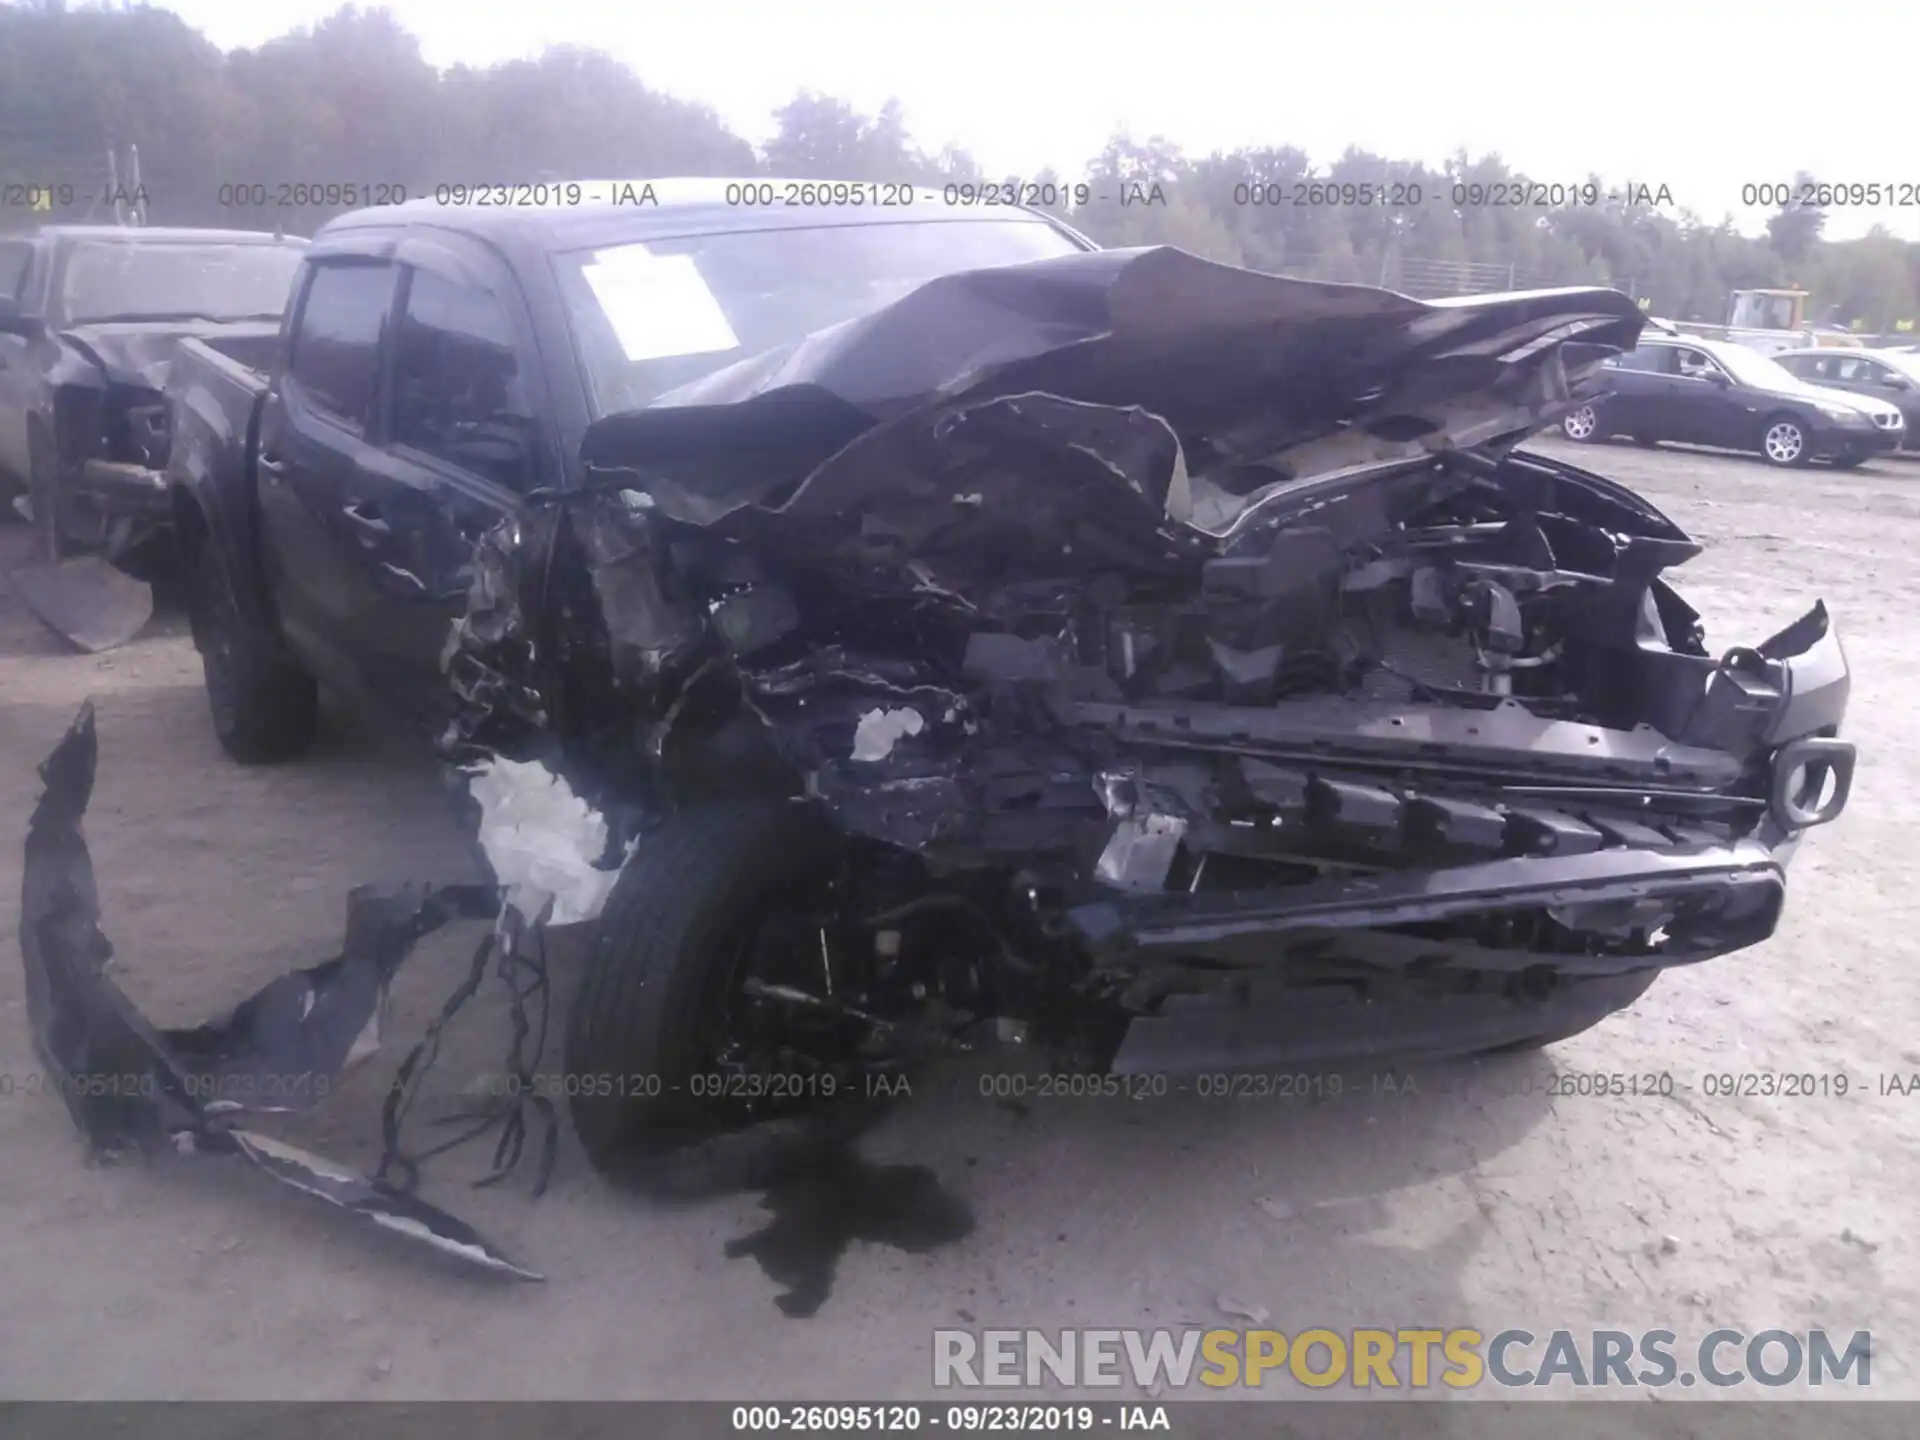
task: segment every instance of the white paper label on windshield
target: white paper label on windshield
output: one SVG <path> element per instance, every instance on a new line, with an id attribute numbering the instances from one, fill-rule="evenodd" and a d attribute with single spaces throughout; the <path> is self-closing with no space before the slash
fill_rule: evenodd
<path id="1" fill-rule="evenodd" d="M 658 256 L 638 244 L 595 253 L 594 262 L 582 271 L 613 328 L 627 360 L 640 361 L 717 352 L 738 348 L 737 337 L 690 255 Z"/>

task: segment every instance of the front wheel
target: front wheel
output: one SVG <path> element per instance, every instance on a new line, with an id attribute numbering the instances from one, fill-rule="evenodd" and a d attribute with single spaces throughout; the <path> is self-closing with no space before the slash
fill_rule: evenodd
<path id="1" fill-rule="evenodd" d="M 1762 429 L 1760 450 L 1763 458 L 1770 464 L 1782 468 L 1796 468 L 1806 465 L 1811 457 L 1811 447 L 1805 427 L 1801 422 L 1786 416 L 1776 415 L 1767 420 Z"/>
<path id="2" fill-rule="evenodd" d="M 1591 404 L 1585 404 L 1572 411 L 1563 418 L 1562 425 L 1563 433 L 1568 439 L 1580 443 L 1593 443 L 1602 438 L 1597 412 Z"/>
<path id="3" fill-rule="evenodd" d="M 783 800 L 706 803 L 681 811 L 641 839 L 610 895 L 567 1025 L 567 1097 L 576 1132 L 596 1169 L 615 1172 L 622 1161 L 668 1152 L 728 1131 L 856 1096 L 841 1063 L 857 1039 L 827 1006 L 788 1003 L 833 993 L 826 939 L 840 852 L 832 831 L 818 811 Z M 787 1000 L 768 999 L 768 986 Z"/>

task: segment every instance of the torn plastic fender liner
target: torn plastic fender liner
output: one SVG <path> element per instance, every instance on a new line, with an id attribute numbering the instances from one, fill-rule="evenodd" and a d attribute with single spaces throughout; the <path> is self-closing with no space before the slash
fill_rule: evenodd
<path id="1" fill-rule="evenodd" d="M 158 1031 L 106 973 L 114 949 L 100 928 L 99 893 L 81 822 L 91 798 L 99 752 L 93 706 L 88 702 L 40 769 L 45 790 L 30 820 L 25 848 L 19 935 L 33 1048 L 92 1153 L 106 1157 L 131 1149 L 238 1154 L 279 1182 L 318 1196 L 396 1232 L 499 1273 L 538 1280 L 456 1218 L 404 1192 L 278 1141 L 230 1127 L 229 1113 L 306 1108 L 375 1034 L 390 979 L 418 940 L 455 918 L 486 918 L 499 908 L 493 887 L 475 885 L 364 887 L 351 893 L 343 952 L 329 962 L 280 977 L 238 1006 L 226 1019 L 186 1030 Z"/>

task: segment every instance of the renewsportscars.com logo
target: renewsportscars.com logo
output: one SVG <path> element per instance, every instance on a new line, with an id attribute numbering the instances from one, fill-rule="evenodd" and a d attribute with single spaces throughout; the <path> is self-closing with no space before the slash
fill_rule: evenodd
<path id="1" fill-rule="evenodd" d="M 1716 1329 L 1688 1343 L 1671 1330 L 1483 1330 L 1458 1328 L 1310 1328 L 1292 1334 L 1270 1329 L 935 1330 L 933 1340 L 933 1385 L 942 1388 L 1161 1386 L 1168 1390 L 1297 1385 L 1320 1390 L 1343 1385 L 1357 1389 L 1598 1388 L 1870 1386 L 1872 1338 L 1864 1329 L 1841 1337 L 1826 1331 Z"/>

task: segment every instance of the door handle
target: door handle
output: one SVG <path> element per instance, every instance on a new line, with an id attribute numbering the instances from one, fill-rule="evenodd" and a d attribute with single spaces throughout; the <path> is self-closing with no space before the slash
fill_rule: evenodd
<path id="1" fill-rule="evenodd" d="M 284 473 L 285 467 L 284 463 L 275 453 L 263 451 L 257 457 L 256 462 L 259 472 L 276 480 Z"/>
<path id="2" fill-rule="evenodd" d="M 376 504 L 370 501 L 351 502 L 342 507 L 342 514 L 367 542 L 383 540 L 390 535 L 390 527 L 380 515 Z"/>

